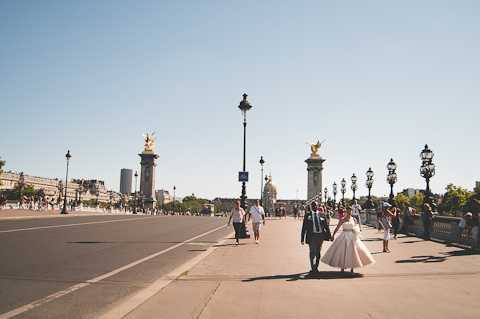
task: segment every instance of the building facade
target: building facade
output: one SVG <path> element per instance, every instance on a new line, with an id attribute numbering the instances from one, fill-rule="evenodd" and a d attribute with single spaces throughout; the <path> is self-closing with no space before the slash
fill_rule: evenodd
<path id="1" fill-rule="evenodd" d="M 126 194 L 131 194 L 132 190 L 132 179 L 133 173 L 132 169 L 127 169 L 123 168 L 120 172 L 120 193 L 125 195 Z"/>

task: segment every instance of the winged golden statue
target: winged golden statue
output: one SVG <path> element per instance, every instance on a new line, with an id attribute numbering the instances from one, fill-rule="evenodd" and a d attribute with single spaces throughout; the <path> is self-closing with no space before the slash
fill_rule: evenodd
<path id="1" fill-rule="evenodd" d="M 325 140 L 321 142 L 318 139 L 316 143 L 309 143 L 310 145 L 311 153 L 311 157 L 313 158 L 317 158 L 319 157 L 319 153 L 318 153 L 320 149 L 322 144 Z"/>
<path id="2" fill-rule="evenodd" d="M 147 153 L 152 153 L 154 152 L 155 142 L 154 132 L 150 133 L 147 133 L 143 135 L 144 137 L 144 152 Z"/>

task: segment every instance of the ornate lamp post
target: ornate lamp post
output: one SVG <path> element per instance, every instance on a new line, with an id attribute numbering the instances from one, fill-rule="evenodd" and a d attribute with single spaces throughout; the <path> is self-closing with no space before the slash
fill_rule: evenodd
<path id="1" fill-rule="evenodd" d="M 344 195 L 346 191 L 346 182 L 345 178 L 342 178 L 341 183 L 341 188 L 342 198 L 341 202 L 342 200 L 342 205 L 344 205 Z"/>
<path id="2" fill-rule="evenodd" d="M 246 118 L 246 114 L 252 107 L 252 106 L 247 99 L 248 95 L 244 92 L 243 97 L 243 98 L 238 107 L 241 111 L 243 115 L 243 170 L 241 171 L 245 172 L 246 170 L 246 129 L 247 123 Z M 241 202 L 241 207 L 246 210 L 246 182 L 242 180 Z"/>
<path id="3" fill-rule="evenodd" d="M 393 187 L 397 180 L 397 176 L 396 172 L 397 166 L 395 162 L 394 162 L 392 158 L 389 163 L 387 165 L 388 172 L 387 177 L 387 181 L 390 185 L 390 190 L 389 201 L 392 202 L 394 198 Z"/>
<path id="4" fill-rule="evenodd" d="M 334 204 L 334 210 L 336 206 L 336 200 L 337 190 L 337 186 L 336 182 L 334 182 L 332 187 L 333 187 Z"/>
<path id="5" fill-rule="evenodd" d="M 432 195 L 429 184 L 431 179 L 435 174 L 435 166 L 433 162 L 434 153 L 428 147 L 426 144 L 420 155 L 421 161 L 422 159 L 422 164 L 420 168 L 420 174 L 426 181 L 426 187 L 424 201 L 426 203 L 432 203 L 433 201 Z"/>
<path id="6" fill-rule="evenodd" d="M 371 189 L 373 185 L 373 181 L 374 173 L 370 167 L 367 171 L 366 174 L 367 179 L 366 182 L 366 186 L 368 189 L 368 191 L 367 208 L 373 208 L 373 205 L 371 197 Z"/>
<path id="7" fill-rule="evenodd" d="M 175 207 L 176 203 L 175 205 L 176 197 L 176 187 L 174 184 L 173 189 L 173 211 L 175 214 Z"/>
<path id="8" fill-rule="evenodd" d="M 66 179 L 65 186 L 64 203 L 63 208 L 61 212 L 61 214 L 68 214 L 67 211 L 67 197 L 68 181 L 68 177 L 69 161 L 71 157 L 70 152 L 68 149 L 66 156 L 65 154 L 66 160 Z"/>
<path id="9" fill-rule="evenodd" d="M 137 214 L 137 184 L 138 174 L 136 170 L 134 175 L 135 179 L 135 184 L 134 201 L 134 209 L 133 214 Z"/>
<path id="10" fill-rule="evenodd" d="M 259 162 L 261 166 L 261 183 L 260 198 L 260 202 L 262 206 L 264 206 L 263 199 L 263 181 L 264 165 L 265 161 L 264 160 L 262 155 Z"/>
<path id="11" fill-rule="evenodd" d="M 351 178 L 351 182 L 352 182 L 351 188 L 353 192 L 353 200 L 357 199 L 355 197 L 355 193 L 358 187 L 357 184 L 357 178 L 355 174 L 353 174 Z"/>

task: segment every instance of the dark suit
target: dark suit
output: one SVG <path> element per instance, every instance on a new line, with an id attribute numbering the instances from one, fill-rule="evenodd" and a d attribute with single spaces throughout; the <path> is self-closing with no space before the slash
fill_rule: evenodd
<path id="1" fill-rule="evenodd" d="M 321 232 L 314 232 L 314 214 L 310 211 L 304 216 L 301 234 L 301 242 L 306 242 L 309 246 L 310 253 L 309 254 L 310 259 L 310 263 L 312 271 L 318 271 L 318 267 L 320 260 L 320 253 L 322 244 L 324 240 L 331 240 L 331 235 L 327 221 L 324 216 L 317 212 L 318 218 L 318 227 Z"/>

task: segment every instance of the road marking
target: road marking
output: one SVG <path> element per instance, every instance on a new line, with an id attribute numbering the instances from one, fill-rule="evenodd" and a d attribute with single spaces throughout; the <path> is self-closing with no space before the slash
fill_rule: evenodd
<path id="1" fill-rule="evenodd" d="M 119 319 L 123 318 L 140 306 L 172 282 L 188 271 L 214 251 L 219 245 L 223 245 L 233 234 L 233 231 L 224 239 L 218 243 L 212 246 L 204 252 L 198 255 L 172 271 L 168 274 L 159 278 L 149 286 L 137 292 L 126 299 L 125 301 L 118 305 L 116 305 L 110 310 L 97 318 L 100 319 Z"/>
<path id="2" fill-rule="evenodd" d="M 0 233 L 10 233 L 15 232 L 26 231 L 42 229 L 59 228 L 64 227 L 68 227 L 97 224 L 110 223 L 129 221 L 144 219 L 147 217 L 139 217 L 137 218 L 128 218 L 117 220 L 102 221 L 92 222 L 80 223 L 68 224 L 56 225 L 42 226 L 26 228 L 22 228 L 7 230 L 1 230 Z"/>
<path id="3" fill-rule="evenodd" d="M 0 315 L 0 319 L 7 319 L 11 318 L 45 304 L 75 291 L 113 276 L 123 271 L 127 270 L 156 257 L 166 253 L 183 245 L 226 227 L 226 224 L 186 240 L 173 246 L 138 260 L 107 273 L 81 283 L 77 284 L 58 292 L 52 294 L 22 306 Z"/>

